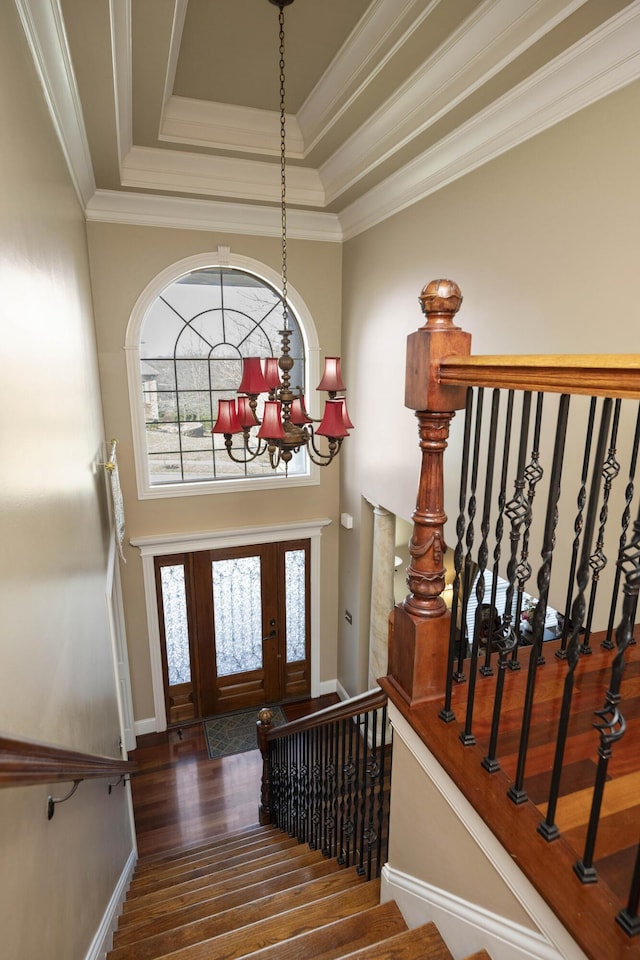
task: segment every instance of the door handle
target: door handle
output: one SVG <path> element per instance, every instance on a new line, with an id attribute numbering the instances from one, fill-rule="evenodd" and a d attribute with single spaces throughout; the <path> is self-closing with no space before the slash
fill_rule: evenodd
<path id="1" fill-rule="evenodd" d="M 263 643 L 270 639 L 274 638 L 276 635 L 276 630 L 272 629 L 270 633 L 267 637 L 264 637 L 262 641 Z"/>

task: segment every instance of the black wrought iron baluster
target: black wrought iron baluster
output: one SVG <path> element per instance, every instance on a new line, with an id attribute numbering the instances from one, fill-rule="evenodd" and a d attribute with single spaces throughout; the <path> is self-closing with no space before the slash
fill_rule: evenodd
<path id="1" fill-rule="evenodd" d="M 621 530 L 612 595 L 611 605 L 606 636 L 600 645 L 606 649 L 614 649 L 613 633 L 622 571 L 621 563 L 627 540 L 627 534 L 631 518 L 631 506 L 634 494 L 634 485 L 640 441 L 640 403 L 639 405 L 636 420 L 634 439 L 631 454 L 627 485 L 625 489 L 625 505 L 621 520 Z M 633 638 L 631 644 L 636 643 Z"/>
<path id="2" fill-rule="evenodd" d="M 492 394 L 489 437 L 485 475 L 482 519 L 480 524 L 481 540 L 478 552 L 478 573 L 476 583 L 476 605 L 469 672 L 469 686 L 464 730 L 460 733 L 460 739 L 465 746 L 476 744 L 472 729 L 478 656 L 483 626 L 483 602 L 485 591 L 485 574 L 488 557 L 488 537 L 490 530 L 490 515 L 494 470 L 497 427 L 500 398 L 500 391 L 496 388 Z M 477 473 L 477 448 L 474 452 L 474 473 Z M 490 613 L 488 629 L 493 630 L 493 617 Z M 475 437 L 478 441 L 479 434 L 477 429 Z M 475 475 L 472 481 L 475 490 Z"/>
<path id="3" fill-rule="evenodd" d="M 345 865 L 350 867 L 353 855 L 355 806 L 355 783 L 357 775 L 357 766 L 354 756 L 354 741 L 357 737 L 357 729 L 354 718 L 347 721 L 348 726 L 347 733 L 347 751 L 344 769 L 347 786 L 346 813 L 344 828 L 344 849 Z"/>
<path id="4" fill-rule="evenodd" d="M 278 811 L 279 801 L 279 763 L 278 759 L 279 741 L 272 741 L 268 745 L 270 776 L 270 808 L 271 824 L 279 825 Z"/>
<path id="5" fill-rule="evenodd" d="M 556 529 L 558 517 L 558 505 L 570 399 L 570 395 L 562 394 L 559 401 L 555 438 L 544 530 L 544 539 L 541 554 L 543 562 L 538 571 L 537 581 L 539 601 L 535 609 L 533 620 L 532 649 L 529 662 L 516 774 L 514 783 L 507 792 L 514 803 L 518 804 L 526 801 L 527 795 L 524 789 L 524 776 L 534 699 L 536 674 L 541 657 L 545 621 Z"/>
<path id="6" fill-rule="evenodd" d="M 473 389 L 468 388 L 466 398 L 466 403 L 459 500 L 459 511 L 456 524 L 457 540 L 454 552 L 454 567 L 455 571 L 452 595 L 452 604 L 450 618 L 450 635 L 444 705 L 438 716 L 445 722 L 452 722 L 456 717 L 451 707 L 454 672 L 454 663 L 458 657 L 458 666 L 455 677 L 458 682 L 464 679 L 460 658 L 463 649 L 465 629 L 462 616 L 458 616 L 460 605 L 460 588 L 462 576 L 463 544 L 466 525 L 465 514 L 473 401 Z"/>
<path id="7" fill-rule="evenodd" d="M 524 526 L 520 559 L 517 570 L 518 588 L 515 616 L 516 634 L 516 644 L 513 649 L 508 665 L 511 670 L 520 670 L 518 653 L 521 643 L 520 626 L 522 610 L 522 599 L 525 586 L 532 574 L 532 568 L 528 561 L 530 530 L 533 517 L 533 505 L 537 486 L 543 475 L 543 470 L 539 462 L 540 454 L 540 439 L 544 394 L 538 392 L 537 397 L 532 448 L 530 460 L 524 471 L 525 478 L 527 482 L 527 496 L 528 509 L 524 519 Z"/>
<path id="8" fill-rule="evenodd" d="M 590 558 L 589 562 L 592 573 L 588 607 L 583 640 L 580 646 L 580 653 L 587 656 L 592 653 L 590 640 L 593 617 L 600 575 L 607 563 L 607 558 L 604 552 L 604 540 L 606 527 L 608 519 L 608 503 L 613 482 L 619 474 L 620 466 L 616 458 L 616 447 L 621 405 L 621 400 L 617 399 L 614 405 L 613 420 L 611 428 L 611 439 L 609 449 L 602 470 L 604 482 L 600 515 L 600 524 L 595 548 Z"/>
<path id="9" fill-rule="evenodd" d="M 589 559 L 594 535 L 603 465 L 611 414 L 611 399 L 603 402 L 595 455 L 591 475 L 591 480 L 581 553 L 576 580 L 578 590 L 571 608 L 571 634 L 567 647 L 567 668 L 562 697 L 546 817 L 538 827 L 538 831 L 548 842 L 555 839 L 560 835 L 555 821 L 564 756 L 571 714 L 575 672 L 579 657 L 579 637 L 586 610 L 585 594 L 589 575 Z"/>
<path id="10" fill-rule="evenodd" d="M 338 766 L 337 758 L 338 728 L 336 723 L 332 722 L 329 726 L 328 735 L 327 799 L 327 815 L 326 822 L 327 848 L 331 858 L 336 857 L 337 802 L 337 788 Z"/>
<path id="11" fill-rule="evenodd" d="M 376 856 L 376 868 L 375 875 L 380 876 L 383 860 L 383 849 L 388 843 L 388 799 L 390 788 L 385 782 L 385 778 L 388 774 L 390 782 L 390 764 L 388 755 L 389 747 L 387 740 L 387 709 L 385 705 L 381 711 L 380 773 L 377 800 L 377 833 Z"/>
<path id="12" fill-rule="evenodd" d="M 493 676 L 493 669 L 491 663 L 494 646 L 499 649 L 495 641 L 500 640 L 504 617 L 494 624 L 501 552 L 504 529 L 504 515 L 506 503 L 506 488 L 508 473 L 513 413 L 514 391 L 510 390 L 507 395 L 507 405 L 505 418 L 500 485 L 498 496 L 498 512 L 495 529 L 495 544 L 493 554 L 492 585 L 490 599 L 490 620 L 488 626 L 488 634 L 491 642 L 487 642 L 484 663 L 480 669 L 480 673 L 484 676 Z"/>
<path id="13" fill-rule="evenodd" d="M 349 720 L 343 720 L 338 723 L 339 729 L 339 746 L 337 760 L 338 767 L 339 793 L 336 842 L 337 846 L 337 858 L 339 863 L 344 864 L 344 833 L 346 801 L 347 781 L 345 769 L 346 765 L 346 739 L 347 731 L 346 726 Z"/>
<path id="14" fill-rule="evenodd" d="M 573 598 L 574 582 L 583 525 L 583 518 L 587 487 L 589 462 L 591 453 L 591 445 L 596 409 L 596 397 L 592 397 L 590 403 L 583 458 L 580 487 L 578 492 L 577 501 L 578 510 L 574 523 L 574 536 L 570 566 L 567 584 L 567 593 L 565 602 L 560 649 L 556 651 L 555 656 L 560 659 L 566 659 L 566 650 L 570 627 L 570 612 Z"/>
<path id="15" fill-rule="evenodd" d="M 367 880 L 371 880 L 373 852 L 377 845 L 378 835 L 376 829 L 375 815 L 376 797 L 379 787 L 381 767 L 379 757 L 378 730 L 378 711 L 373 711 L 370 715 L 370 741 L 369 756 L 367 765 L 368 785 L 368 795 L 365 799 L 366 817 L 366 824 L 364 836 L 366 847 L 366 863 L 365 872 Z"/>
<path id="16" fill-rule="evenodd" d="M 596 840 L 609 762 L 613 745 L 625 735 L 626 721 L 620 707 L 622 678 L 624 672 L 626 650 L 633 636 L 640 584 L 640 509 L 634 525 L 632 539 L 624 551 L 622 566 L 624 574 L 622 617 L 616 633 L 617 652 L 613 660 L 610 683 L 603 708 L 595 712 L 597 720 L 593 725 L 600 735 L 599 756 L 583 858 L 574 865 L 575 872 L 583 883 L 595 882 L 597 875 L 593 862 Z"/>
<path id="17" fill-rule="evenodd" d="M 504 615 L 495 639 L 498 650 L 498 668 L 488 752 L 482 761 L 482 766 L 492 774 L 501 768 L 496 758 L 499 728 L 508 656 L 517 644 L 518 623 L 513 624 L 513 602 L 517 573 L 520 532 L 530 510 L 530 506 L 524 494 L 525 480 L 525 464 L 527 452 L 531 404 L 531 392 L 526 392 L 523 396 L 517 463 L 513 497 L 504 507 L 504 512 L 510 522 L 510 556 L 507 566 L 507 586 Z M 514 393 L 510 390 L 509 395 L 505 431 L 500 500 L 504 505 L 511 434 Z M 502 532 L 502 513 L 500 513 L 496 533 L 497 540 L 493 582 L 497 582 L 499 554 Z"/>
<path id="18" fill-rule="evenodd" d="M 638 914 L 640 903 L 640 843 L 638 843 L 636 858 L 627 906 L 620 911 L 616 918 L 616 920 L 626 933 L 630 936 L 634 936 L 640 933 L 640 917 Z"/>
<path id="19" fill-rule="evenodd" d="M 364 875 L 364 856 L 366 821 L 366 806 L 368 775 L 368 764 L 369 752 L 368 748 L 369 740 L 369 714 L 365 713 L 360 719 L 361 725 L 360 729 L 362 744 L 362 763 L 358 799 L 359 813 L 358 856 L 357 871 L 360 875 Z"/>
<path id="20" fill-rule="evenodd" d="M 320 849 L 321 792 L 321 731 L 318 727 L 313 730 L 311 763 L 312 777 L 311 833 L 310 846 L 314 849 Z"/>

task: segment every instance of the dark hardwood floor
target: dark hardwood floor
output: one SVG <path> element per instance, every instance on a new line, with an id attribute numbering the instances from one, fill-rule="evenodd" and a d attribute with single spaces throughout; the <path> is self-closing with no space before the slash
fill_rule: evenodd
<path id="1" fill-rule="evenodd" d="M 258 750 L 214 760 L 208 758 L 202 722 L 191 724 L 138 738 L 138 747 L 128 757 L 137 762 L 139 769 L 131 781 L 138 850 L 141 857 L 204 841 L 212 837 L 241 830 L 257 823 L 262 765 L 261 755 Z M 338 701 L 337 695 L 332 694 L 315 699 L 283 705 L 288 721 L 304 716 Z"/>

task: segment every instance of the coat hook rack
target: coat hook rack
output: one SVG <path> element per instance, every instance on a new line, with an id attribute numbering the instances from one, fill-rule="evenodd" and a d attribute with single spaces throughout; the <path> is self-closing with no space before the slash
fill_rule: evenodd
<path id="1" fill-rule="evenodd" d="M 71 798 L 75 793 L 81 781 L 79 779 L 74 781 L 73 785 L 69 792 L 64 796 L 59 798 L 55 798 L 50 795 L 47 801 L 47 817 L 49 821 L 53 818 L 56 805 L 64 802 Z"/>

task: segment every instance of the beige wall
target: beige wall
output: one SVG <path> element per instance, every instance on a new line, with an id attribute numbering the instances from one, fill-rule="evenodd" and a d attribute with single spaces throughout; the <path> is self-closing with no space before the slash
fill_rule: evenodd
<path id="1" fill-rule="evenodd" d="M 444 276 L 459 282 L 465 299 L 459 315 L 460 326 L 472 333 L 474 353 L 595 352 L 640 352 L 640 326 L 637 318 L 638 210 L 640 206 L 640 179 L 637 174 L 637 159 L 640 154 L 640 85 L 636 83 L 587 109 L 345 244 L 343 267 L 343 355 L 349 359 L 351 382 L 350 414 L 358 427 L 343 458 L 342 509 L 357 515 L 361 495 L 408 520 L 414 508 L 419 464 L 416 422 L 411 411 L 404 409 L 404 370 L 406 337 L 424 322 L 416 299 L 425 282 Z M 354 563 L 341 568 L 341 591 L 345 606 L 354 606 L 360 587 L 360 568 Z M 359 658 L 351 653 L 341 657 L 340 681 L 351 690 L 360 689 L 364 678 L 352 671 Z M 463 421 L 459 415 L 454 422 L 447 475 L 456 478 L 456 446 Z M 342 533 L 343 549 L 358 557 L 358 526 Z M 455 517 L 458 493 L 455 482 L 447 486 L 446 505 L 449 515 Z M 353 638 L 340 622 L 340 650 L 349 648 Z"/>
<path id="2" fill-rule="evenodd" d="M 0 731 L 117 758 L 120 733 L 105 594 L 108 540 L 108 528 L 103 469 L 94 465 L 101 459 L 103 437 L 84 220 L 54 133 L 13 3 L 0 5 L 0 114 L 3 136 L 0 164 L 0 272 L 2 323 L 0 389 L 3 417 L 0 445 L 0 591 L 2 667 L 0 671 Z M 0 924 L 3 956 L 19 958 L 56 957 L 75 960 L 85 956 L 133 845 L 126 794 L 122 788 L 109 796 L 106 781 L 81 784 L 74 799 L 60 808 L 50 824 L 46 817 L 46 795 L 67 792 L 68 784 L 0 790 Z"/>
<path id="3" fill-rule="evenodd" d="M 210 252 L 215 263 L 218 244 L 229 246 L 232 254 L 255 259 L 279 271 L 280 240 L 200 232 L 93 223 L 88 226 L 101 381 L 107 435 L 120 439 L 119 461 L 127 521 L 127 538 L 243 528 L 327 517 L 332 521 L 321 537 L 321 680 L 334 680 L 337 672 L 336 630 L 338 575 L 337 553 L 339 506 L 339 475 L 336 465 L 321 471 L 320 485 L 273 491 L 191 496 L 141 501 L 137 499 L 133 457 L 131 423 L 124 348 L 126 330 L 135 302 L 148 283 L 169 265 L 192 255 Z M 291 240 L 288 245 L 288 278 L 309 309 L 317 329 L 321 356 L 340 351 L 340 324 L 341 246 L 334 244 Z M 127 565 L 122 572 L 135 716 L 138 721 L 154 716 L 142 568 L 138 549 L 126 548 Z"/>

